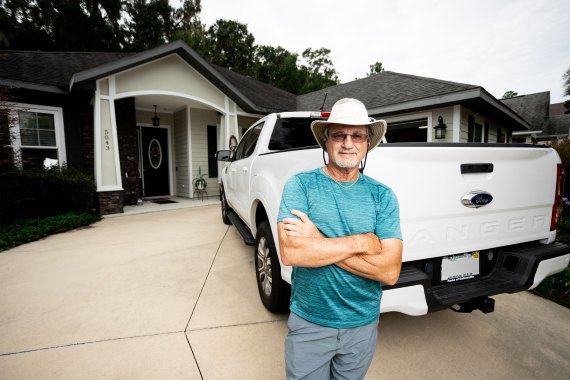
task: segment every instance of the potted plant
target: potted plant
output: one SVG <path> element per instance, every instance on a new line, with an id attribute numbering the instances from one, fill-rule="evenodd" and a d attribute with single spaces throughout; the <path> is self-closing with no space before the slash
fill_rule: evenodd
<path id="1" fill-rule="evenodd" d="M 201 167 L 199 167 L 199 176 L 193 180 L 193 184 L 196 190 L 205 190 L 206 186 L 207 188 L 207 183 L 204 177 L 206 175 L 201 173 Z"/>

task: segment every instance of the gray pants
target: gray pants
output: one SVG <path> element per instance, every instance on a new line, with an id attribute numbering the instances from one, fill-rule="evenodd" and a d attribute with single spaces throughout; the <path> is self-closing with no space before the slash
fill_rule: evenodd
<path id="1" fill-rule="evenodd" d="M 291 312 L 288 322 L 289 332 L 285 341 L 285 359 L 287 379 L 363 379 L 371 363 L 377 343 L 377 332 L 378 320 L 366 326 L 346 329 L 340 329 L 325 327 L 311 323 Z"/>

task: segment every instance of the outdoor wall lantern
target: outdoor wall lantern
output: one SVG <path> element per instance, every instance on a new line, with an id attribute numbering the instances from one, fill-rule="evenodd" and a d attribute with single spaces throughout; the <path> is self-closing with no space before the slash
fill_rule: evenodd
<path id="1" fill-rule="evenodd" d="M 153 118 L 152 116 L 152 125 L 155 126 L 160 126 L 160 119 L 157 115 L 157 105 L 154 105 L 155 110 L 155 114 Z"/>
<path id="2" fill-rule="evenodd" d="M 444 139 L 446 136 L 446 128 L 447 130 L 446 124 L 443 123 L 443 119 L 442 116 L 439 116 L 438 119 L 438 125 L 435 126 L 435 138 L 438 139 Z"/>

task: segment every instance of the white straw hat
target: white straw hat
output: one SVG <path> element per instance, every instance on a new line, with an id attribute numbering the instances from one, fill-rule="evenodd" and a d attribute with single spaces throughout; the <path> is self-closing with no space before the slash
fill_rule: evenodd
<path id="1" fill-rule="evenodd" d="M 311 129 L 319 145 L 326 151 L 324 130 L 327 125 L 336 124 L 355 126 L 369 126 L 370 130 L 370 143 L 367 150 L 370 151 L 376 147 L 386 132 L 387 126 L 385 120 L 379 120 L 369 117 L 366 109 L 363 103 L 356 99 L 350 98 L 344 98 L 337 101 L 333 106 L 328 120 L 319 120 L 311 122 Z"/>

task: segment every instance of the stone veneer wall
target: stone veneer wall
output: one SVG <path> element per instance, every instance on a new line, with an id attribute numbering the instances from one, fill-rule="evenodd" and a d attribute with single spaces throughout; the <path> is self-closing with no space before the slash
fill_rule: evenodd
<path id="1" fill-rule="evenodd" d="M 98 208 L 99 214 L 104 215 L 112 214 L 123 213 L 123 191 L 109 191 L 105 192 L 98 192 L 98 200 L 99 206 Z"/>

